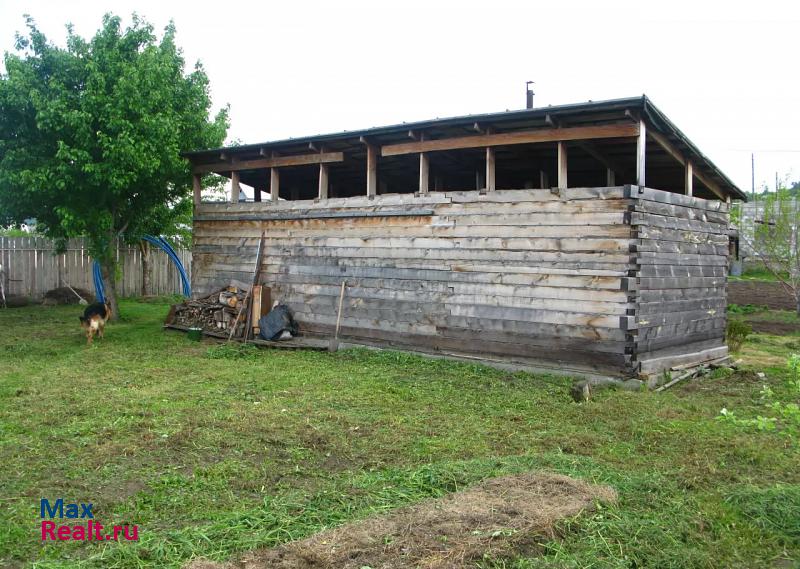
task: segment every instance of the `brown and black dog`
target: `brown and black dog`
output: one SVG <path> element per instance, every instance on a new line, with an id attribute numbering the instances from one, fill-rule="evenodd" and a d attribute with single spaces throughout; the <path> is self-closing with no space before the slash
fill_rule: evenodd
<path id="1" fill-rule="evenodd" d="M 100 338 L 103 338 L 105 322 L 111 317 L 111 307 L 106 303 L 95 303 L 88 306 L 84 311 L 84 315 L 79 317 L 82 328 L 86 330 L 87 340 L 87 345 L 91 345 L 95 334 L 98 334 Z"/>

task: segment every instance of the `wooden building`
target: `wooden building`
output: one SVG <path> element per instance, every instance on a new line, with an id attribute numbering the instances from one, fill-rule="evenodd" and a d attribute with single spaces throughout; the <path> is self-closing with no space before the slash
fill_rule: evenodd
<path id="1" fill-rule="evenodd" d="M 699 362 L 724 356 L 729 203 L 747 197 L 645 97 L 469 116 L 186 153 L 195 174 L 193 292 L 203 296 L 233 279 L 249 281 L 261 232 L 267 232 L 262 281 L 271 288 L 272 297 L 291 305 L 304 333 L 323 336 L 333 333 L 341 281 L 347 280 L 341 336 L 349 342 L 453 355 L 467 355 L 565 369 L 629 375 L 651 375 L 676 364 Z M 230 178 L 234 201 L 201 203 L 202 176 L 210 172 Z M 254 187 L 254 201 L 237 203 L 242 183 Z"/>

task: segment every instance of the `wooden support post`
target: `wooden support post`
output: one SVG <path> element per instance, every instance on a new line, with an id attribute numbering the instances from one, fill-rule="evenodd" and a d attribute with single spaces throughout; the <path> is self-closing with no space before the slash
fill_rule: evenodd
<path id="1" fill-rule="evenodd" d="M 496 191 L 496 185 L 495 152 L 493 147 L 486 147 L 486 191 Z"/>
<path id="2" fill-rule="evenodd" d="M 279 198 L 280 183 L 279 170 L 278 168 L 270 168 L 270 189 L 271 199 L 273 202 L 277 202 Z"/>
<path id="3" fill-rule="evenodd" d="M 568 188 L 568 163 L 566 142 L 560 140 L 557 144 L 557 188 Z"/>
<path id="4" fill-rule="evenodd" d="M 238 203 L 241 191 L 240 180 L 240 176 L 238 171 L 232 171 L 231 174 L 231 182 L 230 203 Z"/>
<path id="5" fill-rule="evenodd" d="M 616 179 L 615 172 L 612 168 L 607 168 L 606 177 L 606 183 L 607 187 L 611 187 L 616 186 Z"/>
<path id="6" fill-rule="evenodd" d="M 367 143 L 367 198 L 373 198 L 377 192 L 377 161 L 378 149 L 375 145 Z"/>
<path id="7" fill-rule="evenodd" d="M 319 180 L 318 195 L 318 199 L 328 199 L 329 185 L 329 168 L 328 164 L 320 164 L 319 171 Z"/>
<path id="8" fill-rule="evenodd" d="M 646 170 L 645 166 L 646 150 L 646 127 L 644 121 L 639 120 L 639 132 L 637 140 L 637 152 L 636 161 L 637 185 L 644 187 L 646 184 L 646 179 L 645 174 Z"/>
<path id="9" fill-rule="evenodd" d="M 539 187 L 540 189 L 544 189 L 549 187 L 549 181 L 547 172 L 543 170 L 539 170 Z"/>
<path id="10" fill-rule="evenodd" d="M 193 177 L 193 199 L 195 205 L 200 205 L 201 201 L 202 184 L 200 175 L 195 174 Z"/>
<path id="11" fill-rule="evenodd" d="M 443 189 L 443 181 L 442 176 L 438 175 L 434 177 L 434 191 L 442 191 Z"/>
<path id="12" fill-rule="evenodd" d="M 687 160 L 685 166 L 685 193 L 688 197 L 693 195 L 693 166 L 691 162 Z"/>
<path id="13" fill-rule="evenodd" d="M 419 166 L 420 170 L 419 175 L 419 194 L 427 194 L 429 191 L 429 176 L 430 168 L 428 155 L 425 153 L 420 153 L 420 157 Z"/>
<path id="14" fill-rule="evenodd" d="M 262 201 L 261 190 L 259 187 L 254 187 L 254 194 L 253 199 L 254 197 L 254 202 L 260 202 Z"/>

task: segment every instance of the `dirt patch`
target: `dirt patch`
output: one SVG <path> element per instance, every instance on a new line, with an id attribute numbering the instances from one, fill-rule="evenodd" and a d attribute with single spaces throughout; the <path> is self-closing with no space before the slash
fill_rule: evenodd
<path id="1" fill-rule="evenodd" d="M 537 537 L 554 537 L 554 522 L 593 508 L 596 501 L 612 502 L 616 500 L 616 492 L 608 487 L 593 485 L 561 475 L 525 474 L 490 479 L 470 489 L 417 505 L 401 508 L 387 514 L 319 533 L 306 539 L 251 553 L 240 560 L 221 564 L 198 559 L 189 563 L 184 569 L 319 569 L 326 568 L 359 569 L 366 566 L 372 569 L 393 569 L 411 567 L 434 569 L 462 568 L 487 556 L 500 558 L 522 551 L 529 551 Z"/>
<path id="2" fill-rule="evenodd" d="M 766 320 L 752 319 L 747 319 L 747 321 L 752 327 L 755 332 L 776 335 L 786 335 L 798 332 L 800 332 L 800 325 L 788 322 L 779 322 Z"/>
<path id="3" fill-rule="evenodd" d="M 786 310 L 795 310 L 794 302 L 778 282 L 750 281 L 729 281 L 727 285 L 728 295 L 727 300 L 729 304 L 745 305 L 766 306 L 771 309 Z"/>

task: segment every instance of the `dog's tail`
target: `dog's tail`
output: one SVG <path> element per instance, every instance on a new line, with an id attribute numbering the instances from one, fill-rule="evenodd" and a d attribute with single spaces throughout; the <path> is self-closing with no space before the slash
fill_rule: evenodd
<path id="1" fill-rule="evenodd" d="M 104 319 L 110 319 L 112 314 L 111 305 L 107 302 L 105 302 L 104 305 L 105 310 Z"/>

